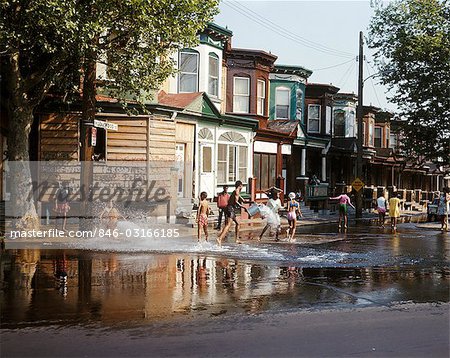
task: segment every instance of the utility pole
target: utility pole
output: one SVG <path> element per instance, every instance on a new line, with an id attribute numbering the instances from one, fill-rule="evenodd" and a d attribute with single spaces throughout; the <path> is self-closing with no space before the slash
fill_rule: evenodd
<path id="1" fill-rule="evenodd" d="M 94 147 L 92 141 L 92 133 L 96 110 L 96 100 L 95 96 L 96 92 L 95 82 L 96 78 L 96 63 L 93 57 L 88 57 L 85 63 L 84 70 L 83 88 L 82 109 L 82 114 L 80 130 L 81 138 L 80 137 L 81 146 L 80 154 L 81 166 L 80 179 L 81 209 L 80 228 L 87 230 L 91 228 L 92 220 L 92 207 L 89 196 L 93 181 L 93 161 Z"/>
<path id="2" fill-rule="evenodd" d="M 359 52 L 358 61 L 359 65 L 358 86 L 358 94 L 357 117 L 357 125 L 358 123 L 357 132 L 358 133 L 357 140 L 357 152 L 356 173 L 356 177 L 362 180 L 363 172 L 363 115 L 363 50 L 363 33 L 364 32 L 360 31 L 359 36 Z M 363 189 L 359 189 L 361 190 L 356 191 L 356 218 L 362 218 L 362 210 L 363 202 L 362 193 Z"/>

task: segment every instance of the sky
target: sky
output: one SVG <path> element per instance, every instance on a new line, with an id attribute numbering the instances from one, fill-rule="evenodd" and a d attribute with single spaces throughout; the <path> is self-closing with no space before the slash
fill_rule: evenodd
<path id="1" fill-rule="evenodd" d="M 278 56 L 277 64 L 299 65 L 314 72 L 308 79 L 308 83 L 331 83 L 345 93 L 357 93 L 358 64 L 357 60 L 360 30 L 367 37 L 368 28 L 373 11 L 369 1 L 320 1 L 260 1 L 222 0 L 220 4 L 220 13 L 215 18 L 215 23 L 233 32 L 232 47 L 258 49 L 264 50 Z M 387 89 L 377 83 L 376 77 L 369 77 L 378 72 L 373 62 L 373 52 L 364 44 L 364 53 L 365 57 L 363 79 L 366 79 L 364 86 L 364 104 L 394 110 L 395 106 L 387 101 Z"/>

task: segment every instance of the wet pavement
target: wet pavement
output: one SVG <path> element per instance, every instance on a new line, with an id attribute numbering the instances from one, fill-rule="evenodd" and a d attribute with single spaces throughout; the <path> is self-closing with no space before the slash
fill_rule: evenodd
<path id="1" fill-rule="evenodd" d="M 236 314 L 255 314 L 267 312 L 287 312 L 299 310 L 319 310 L 335 308 L 387 307 L 407 303 L 448 303 L 450 288 L 450 234 L 428 229 L 419 228 L 413 222 L 400 225 L 398 233 L 361 223 L 340 234 L 336 233 L 336 225 L 323 225 L 300 229 L 295 243 L 275 243 L 269 236 L 260 244 L 250 234 L 241 246 L 230 240 L 221 247 L 213 243 L 197 244 L 194 238 L 118 240 L 93 239 L 55 245 L 51 243 L 34 249 L 11 245 L 1 256 L 1 328 L 12 328 L 54 325 L 69 326 L 76 324 L 127 327 L 155 322 L 215 317 Z"/>

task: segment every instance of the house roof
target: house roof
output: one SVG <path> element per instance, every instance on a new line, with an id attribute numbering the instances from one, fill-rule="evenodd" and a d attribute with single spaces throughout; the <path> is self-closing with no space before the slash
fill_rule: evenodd
<path id="1" fill-rule="evenodd" d="M 225 38 L 229 38 L 232 37 L 233 33 L 228 29 L 211 22 L 209 23 L 208 23 L 206 28 L 205 28 L 204 32 L 209 33 L 214 33 L 215 35 L 222 36 Z"/>
<path id="2" fill-rule="evenodd" d="M 258 57 L 262 59 L 268 60 L 270 62 L 275 62 L 278 57 L 275 55 L 271 53 L 269 53 L 263 50 L 255 49 L 254 49 L 232 48 L 230 52 L 228 54 L 229 57 L 244 57 L 242 58 L 251 57 Z"/>
<path id="3" fill-rule="evenodd" d="M 301 122 L 297 120 L 270 120 L 267 125 L 267 129 L 274 131 L 291 135 L 297 130 L 299 122 Z"/>
<path id="4" fill-rule="evenodd" d="M 321 95 L 325 93 L 336 94 L 339 90 L 339 88 L 331 84 L 311 83 L 307 83 L 306 90 L 306 95 L 316 96 L 317 95 Z"/>
<path id="5" fill-rule="evenodd" d="M 168 94 L 162 90 L 158 94 L 158 103 L 161 104 L 173 107 L 180 108 L 184 109 L 200 96 L 202 96 L 203 92 L 184 93 L 174 94 Z"/>
<path id="6" fill-rule="evenodd" d="M 162 90 L 158 94 L 158 104 L 166 107 L 166 109 L 172 108 L 180 110 L 180 113 L 187 115 L 196 115 L 203 121 L 219 122 L 220 124 L 224 124 L 249 127 L 255 130 L 258 126 L 259 121 L 248 117 L 240 117 L 222 114 L 208 96 L 205 92 L 184 93 L 178 94 L 168 94 Z"/>
<path id="7" fill-rule="evenodd" d="M 292 74 L 301 76 L 307 78 L 314 72 L 301 66 L 293 65 L 289 65 L 277 64 L 272 71 L 273 73 L 288 74 Z"/>

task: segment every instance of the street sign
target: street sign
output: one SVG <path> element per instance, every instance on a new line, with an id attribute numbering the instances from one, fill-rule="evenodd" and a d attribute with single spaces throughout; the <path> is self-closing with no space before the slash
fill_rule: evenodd
<path id="1" fill-rule="evenodd" d="M 94 120 L 94 127 L 101 128 L 108 130 L 112 130 L 117 131 L 118 129 L 118 124 L 102 121 L 98 120 Z"/>
<path id="2" fill-rule="evenodd" d="M 95 127 L 91 127 L 91 141 L 90 145 L 92 146 L 96 146 L 97 138 L 97 129 Z"/>
<path id="3" fill-rule="evenodd" d="M 359 191 L 363 188 L 365 184 L 358 178 L 357 178 L 351 183 L 353 184 L 351 184 L 354 189 L 358 192 Z"/>

